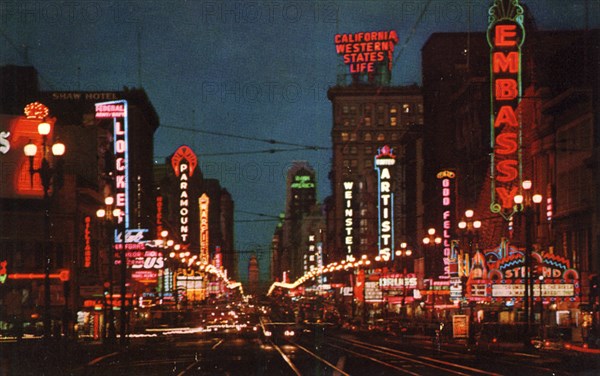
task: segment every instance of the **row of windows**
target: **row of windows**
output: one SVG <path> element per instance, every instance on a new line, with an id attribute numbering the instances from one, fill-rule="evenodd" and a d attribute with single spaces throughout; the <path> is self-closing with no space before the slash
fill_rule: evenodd
<path id="1" fill-rule="evenodd" d="M 387 112 L 391 116 L 397 116 L 398 113 L 411 114 L 423 114 L 423 103 L 404 103 L 400 104 L 396 103 L 389 104 L 385 103 L 377 103 L 379 104 L 368 103 L 364 104 L 343 104 L 340 106 L 342 115 L 352 115 L 373 116 L 373 110 L 377 115 L 381 116 Z"/>
<path id="2" fill-rule="evenodd" d="M 363 134 L 362 141 L 370 142 L 373 141 L 381 142 L 390 141 L 399 141 L 401 133 L 397 132 L 393 132 L 389 137 L 386 137 L 386 134 L 382 133 L 373 134 L 369 132 Z M 354 142 L 358 141 L 358 136 L 356 132 L 340 132 L 340 140 L 336 140 L 339 142 Z"/>

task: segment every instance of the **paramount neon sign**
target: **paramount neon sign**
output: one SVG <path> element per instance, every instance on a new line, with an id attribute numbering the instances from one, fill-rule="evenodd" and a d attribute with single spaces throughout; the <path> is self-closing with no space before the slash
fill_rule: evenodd
<path id="1" fill-rule="evenodd" d="M 189 197 L 188 193 L 189 185 L 189 178 L 192 176 L 197 165 L 197 157 L 188 146 L 182 145 L 184 146 L 179 147 L 171 159 L 171 163 L 176 176 L 179 178 L 179 186 L 180 190 L 179 201 L 179 232 L 181 240 L 183 244 L 189 244 L 189 234 L 190 230 L 189 225 Z"/>
<path id="2" fill-rule="evenodd" d="M 395 156 L 392 149 L 386 145 L 379 149 L 378 153 L 375 157 L 375 168 L 378 172 L 378 187 L 379 231 L 379 237 L 378 242 L 379 252 L 379 256 L 385 261 L 393 259 L 394 239 L 393 203 L 394 195 L 392 188 L 392 177 L 389 168 L 395 164 Z"/>
<path id="3" fill-rule="evenodd" d="M 521 125 L 520 118 L 517 113 L 521 97 L 521 47 L 525 38 L 523 9 L 519 4 L 518 0 L 495 0 L 489 11 L 489 26 L 487 32 L 487 38 L 490 49 L 491 72 L 490 70 L 491 90 L 491 145 L 493 152 L 491 163 L 491 203 L 490 208 L 493 213 L 500 213 L 506 220 L 510 219 L 517 209 L 513 203 L 513 199 L 520 189 L 522 177 L 521 144 Z"/>

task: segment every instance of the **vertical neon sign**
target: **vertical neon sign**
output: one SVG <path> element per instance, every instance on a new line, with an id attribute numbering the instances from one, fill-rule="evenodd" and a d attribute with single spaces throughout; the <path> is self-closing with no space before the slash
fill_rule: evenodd
<path id="1" fill-rule="evenodd" d="M 346 260 L 351 262 L 354 261 L 353 250 L 353 206 L 353 190 L 354 182 L 350 181 L 346 181 L 343 183 L 344 187 L 344 232 L 345 230 L 344 239 L 344 244 L 346 251 Z"/>
<path id="2" fill-rule="evenodd" d="M 446 170 L 438 173 L 436 178 L 441 179 L 442 187 L 442 223 L 443 257 L 444 273 L 439 277 L 443 279 L 448 279 L 452 274 L 458 272 L 451 269 L 457 269 L 458 264 L 451 265 L 452 241 L 452 231 L 454 223 L 454 219 L 455 205 L 453 197 L 455 190 L 455 172 Z"/>
<path id="3" fill-rule="evenodd" d="M 394 166 L 396 161 L 392 150 L 388 145 L 379 148 L 378 153 L 375 157 L 375 168 L 378 172 L 378 200 L 379 234 L 378 241 L 379 255 L 385 262 L 394 258 L 394 232 L 393 209 L 394 194 L 392 188 L 392 179 L 390 171 L 391 166 Z"/>
<path id="4" fill-rule="evenodd" d="M 200 220 L 200 261 L 203 263 L 208 263 L 209 259 L 209 226 L 208 222 L 209 214 L 209 197 L 205 194 L 201 194 L 203 195 L 199 198 Z"/>
<path id="5" fill-rule="evenodd" d="M 130 200 L 129 187 L 128 129 L 128 104 L 126 100 L 119 100 L 117 101 L 104 102 L 95 104 L 95 116 L 99 119 L 113 119 L 113 143 L 115 159 L 115 206 L 120 209 L 120 214 L 118 218 L 118 224 L 124 223 L 126 229 L 129 229 Z"/>
<path id="6" fill-rule="evenodd" d="M 190 242 L 189 237 L 190 233 L 189 220 L 189 196 L 188 192 L 189 188 L 189 179 L 192 176 L 197 165 L 197 157 L 193 151 L 187 145 L 182 145 L 177 150 L 171 159 L 171 164 L 176 175 L 179 179 L 179 234 L 183 245 L 188 245 Z"/>
<path id="7" fill-rule="evenodd" d="M 525 39 L 524 20 L 524 12 L 518 0 L 495 0 L 489 11 L 489 26 L 487 32 L 487 41 L 490 46 L 491 118 L 491 147 L 493 151 L 491 159 L 491 201 L 490 208 L 492 212 L 501 214 L 506 220 L 510 219 L 518 208 L 513 203 L 513 199 L 520 189 L 522 177 L 522 168 L 521 151 L 522 133 L 521 120 L 517 113 L 521 97 L 521 47 Z"/>

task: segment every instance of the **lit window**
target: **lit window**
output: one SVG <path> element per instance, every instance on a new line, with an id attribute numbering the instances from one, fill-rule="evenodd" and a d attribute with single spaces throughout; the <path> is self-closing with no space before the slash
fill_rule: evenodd
<path id="1" fill-rule="evenodd" d="M 364 141 L 371 141 L 372 139 L 372 137 L 371 133 L 365 133 L 364 137 Z"/>
<path id="2" fill-rule="evenodd" d="M 357 136 L 356 132 L 351 132 L 350 135 L 350 141 L 355 141 L 357 140 Z"/>
<path id="3" fill-rule="evenodd" d="M 345 142 L 349 140 L 349 133 L 347 132 L 342 132 L 341 135 L 342 141 Z"/>
<path id="4" fill-rule="evenodd" d="M 397 117 L 393 116 L 391 117 L 390 118 L 390 126 L 394 127 L 398 125 Z"/>
<path id="5" fill-rule="evenodd" d="M 383 133 L 379 133 L 377 136 L 377 141 L 385 141 L 385 137 Z"/>
<path id="6" fill-rule="evenodd" d="M 390 108 L 389 113 L 391 114 L 395 114 L 399 111 L 398 110 L 396 105 L 392 105 Z"/>
<path id="7" fill-rule="evenodd" d="M 364 125 L 367 126 L 371 126 L 371 117 L 365 117 L 364 120 Z"/>
<path id="8" fill-rule="evenodd" d="M 403 109 L 403 113 L 410 113 L 411 111 L 411 105 L 406 103 L 405 104 L 404 103 L 402 107 Z"/>

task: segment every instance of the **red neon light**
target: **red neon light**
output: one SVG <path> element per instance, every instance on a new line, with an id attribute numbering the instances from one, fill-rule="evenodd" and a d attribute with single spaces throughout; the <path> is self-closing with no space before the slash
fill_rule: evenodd
<path id="1" fill-rule="evenodd" d="M 40 273 L 14 273 L 12 274 L 8 274 L 8 279 L 27 279 L 25 280 L 32 279 L 44 279 L 46 274 Z M 62 282 L 69 281 L 70 277 L 70 274 L 69 270 L 62 270 L 58 273 L 50 274 L 49 277 L 51 279 L 58 279 Z"/>
<path id="2" fill-rule="evenodd" d="M 181 145 L 176 151 L 171 159 L 171 163 L 175 173 L 178 178 L 181 172 L 179 166 L 182 160 L 187 160 L 189 164 L 189 176 L 191 177 L 197 165 L 197 157 L 190 147 L 185 145 Z"/>
<path id="3" fill-rule="evenodd" d="M 337 54 L 343 56 L 344 62 L 350 69 L 350 73 L 354 73 L 375 72 L 377 63 L 387 62 L 388 69 L 391 69 L 394 48 L 399 39 L 397 33 L 393 31 L 366 32 L 362 32 L 351 34 L 336 34 L 334 38 Z"/>
<path id="4" fill-rule="evenodd" d="M 85 241 L 84 250 L 84 267 L 88 269 L 91 265 L 91 247 L 90 240 L 91 242 L 90 229 L 90 225 L 91 219 L 88 215 L 85 218 L 85 224 L 84 237 Z"/>

